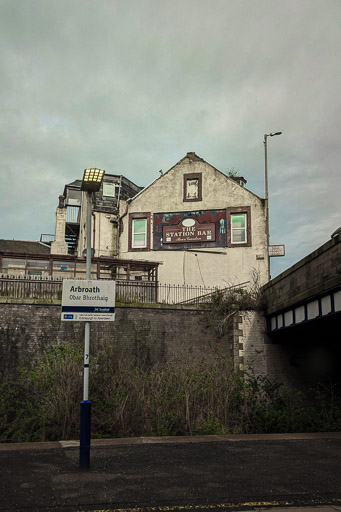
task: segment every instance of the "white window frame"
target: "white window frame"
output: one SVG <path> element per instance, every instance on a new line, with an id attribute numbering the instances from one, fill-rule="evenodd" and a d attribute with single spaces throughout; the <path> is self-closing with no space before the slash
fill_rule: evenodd
<path id="1" fill-rule="evenodd" d="M 193 200 L 198 200 L 199 196 L 199 178 L 192 178 L 187 180 L 186 187 L 186 200 L 190 201 Z M 189 195 L 192 188 L 193 188 L 194 195 Z"/>
<path id="2" fill-rule="evenodd" d="M 231 233 L 231 244 L 247 244 L 248 241 L 247 236 L 247 225 L 248 220 L 247 217 L 247 213 L 231 213 L 231 227 L 230 225 Z M 244 228 L 233 228 L 233 218 L 236 217 L 244 217 Z M 245 240 L 241 241 L 240 240 L 236 241 L 234 241 L 234 231 L 236 231 L 237 230 L 244 230 L 245 236 Z"/>
<path id="3" fill-rule="evenodd" d="M 118 185 L 115 183 L 107 182 L 103 182 L 103 196 L 106 197 L 116 197 L 117 193 Z M 105 187 L 109 185 L 111 189 L 112 186 L 114 190 L 114 193 L 105 193 Z"/>
<path id="4" fill-rule="evenodd" d="M 132 248 L 135 249 L 143 249 L 147 248 L 147 238 L 148 222 L 147 218 L 134 218 L 136 219 L 132 219 L 132 236 L 131 240 Z M 140 221 L 144 221 L 145 225 L 145 229 L 144 233 L 138 232 L 140 233 L 135 233 L 135 222 L 142 222 Z M 144 234 L 144 245 L 135 245 L 135 234 L 139 235 Z"/>

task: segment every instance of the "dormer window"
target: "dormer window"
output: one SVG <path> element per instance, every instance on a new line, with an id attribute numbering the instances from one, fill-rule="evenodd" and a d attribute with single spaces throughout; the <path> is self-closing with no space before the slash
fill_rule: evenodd
<path id="1" fill-rule="evenodd" d="M 118 187 L 115 183 L 105 182 L 103 184 L 103 196 L 114 197 L 116 197 L 118 189 Z"/>
<path id="2" fill-rule="evenodd" d="M 81 191 L 78 189 L 71 189 L 71 188 L 67 190 L 67 194 L 66 205 L 69 206 L 80 206 L 81 204 Z"/>

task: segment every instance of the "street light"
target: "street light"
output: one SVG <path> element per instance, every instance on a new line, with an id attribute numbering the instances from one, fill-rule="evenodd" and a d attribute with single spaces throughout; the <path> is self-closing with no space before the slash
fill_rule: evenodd
<path id="1" fill-rule="evenodd" d="M 91 418 L 91 403 L 88 399 L 89 385 L 89 358 L 90 336 L 90 322 L 85 322 L 85 329 L 84 354 L 84 370 L 83 393 L 83 400 L 81 404 L 80 435 L 80 467 L 89 467 L 90 461 Z M 82 181 L 81 190 L 86 192 L 87 199 L 86 218 L 86 279 L 91 281 L 91 229 L 92 207 L 92 194 L 100 189 L 105 171 L 97 168 L 85 169 Z"/>
<path id="2" fill-rule="evenodd" d="M 280 132 L 272 132 L 269 134 L 264 134 L 264 140 L 265 162 L 265 189 L 266 211 L 266 224 L 267 240 L 268 262 L 268 279 L 270 280 L 271 275 L 270 274 L 270 256 L 269 252 L 270 242 L 270 237 L 269 214 L 269 201 L 268 180 L 268 176 L 267 153 L 267 137 L 271 137 L 283 134 Z"/>
<path id="3" fill-rule="evenodd" d="M 84 172 L 82 182 L 81 190 L 85 191 L 94 192 L 99 191 L 103 178 L 105 171 L 100 169 L 95 168 L 91 168 L 89 169 L 85 169 Z"/>

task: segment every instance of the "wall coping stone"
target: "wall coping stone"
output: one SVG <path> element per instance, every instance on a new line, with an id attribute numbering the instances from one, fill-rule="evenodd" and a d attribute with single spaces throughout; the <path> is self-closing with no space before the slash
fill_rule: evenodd
<path id="1" fill-rule="evenodd" d="M 206 309 L 205 305 L 195 304 L 181 304 L 171 305 L 159 303 L 151 304 L 132 303 L 126 304 L 120 303 L 116 303 L 115 308 L 133 308 L 138 309 L 179 310 L 186 310 L 201 311 Z M 44 299 L 34 298 L 30 299 L 18 298 L 14 298 L 0 297 L 0 304 L 13 304 L 34 305 L 61 306 L 61 300 L 57 299 Z"/>
<path id="2" fill-rule="evenodd" d="M 314 251 L 280 274 L 274 278 L 264 285 L 262 287 L 263 291 L 265 291 L 299 269 L 304 266 L 309 262 L 317 258 L 327 251 L 333 248 L 337 244 L 341 243 L 341 235 L 337 235 L 331 239 Z"/>

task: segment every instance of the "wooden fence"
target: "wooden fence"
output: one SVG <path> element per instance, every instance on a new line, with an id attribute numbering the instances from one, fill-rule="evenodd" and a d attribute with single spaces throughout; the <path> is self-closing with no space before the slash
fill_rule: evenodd
<path id="1" fill-rule="evenodd" d="M 15 299 L 32 299 L 55 300 L 61 300 L 62 296 L 62 280 L 63 279 L 37 276 L 37 278 L 34 276 L 9 276 L 5 274 L 0 274 L 0 297 Z"/>

